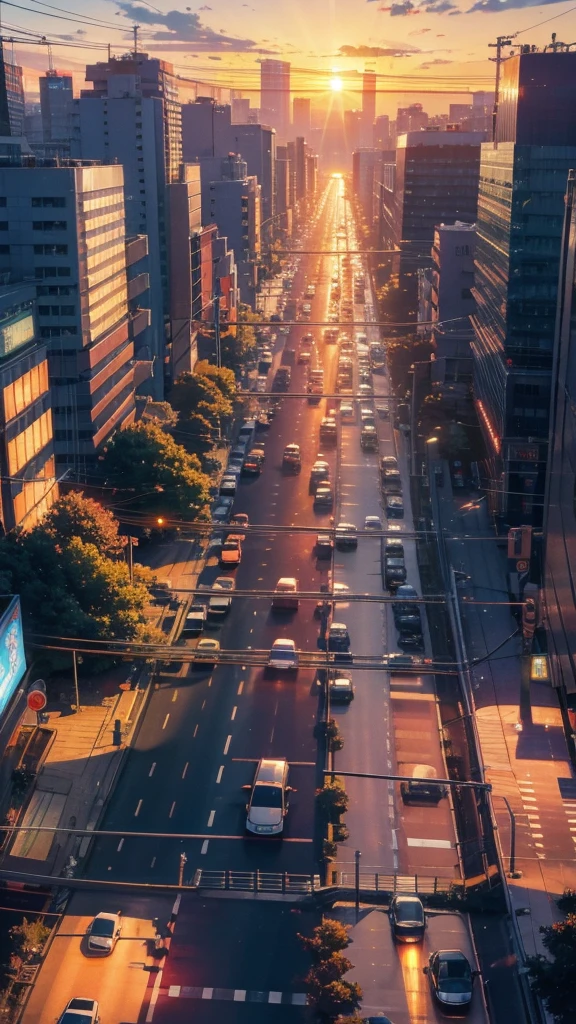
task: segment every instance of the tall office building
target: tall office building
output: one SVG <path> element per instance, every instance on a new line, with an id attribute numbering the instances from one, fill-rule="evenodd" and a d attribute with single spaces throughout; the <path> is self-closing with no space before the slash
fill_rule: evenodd
<path id="1" fill-rule="evenodd" d="M 293 115 L 292 134 L 294 138 L 301 136 L 309 140 L 311 128 L 311 99 L 302 97 L 295 97 L 293 101 Z"/>
<path id="2" fill-rule="evenodd" d="M 253 306 L 257 281 L 257 265 L 260 253 L 261 190 L 255 177 L 246 175 L 246 163 L 237 156 L 232 154 L 222 162 L 221 180 L 211 181 L 209 195 L 210 223 L 217 224 L 220 235 L 225 236 L 234 254 L 237 270 L 238 287 L 241 300 Z"/>
<path id="3" fill-rule="evenodd" d="M 352 176 L 353 192 L 360 204 L 367 224 L 371 228 L 373 224 L 376 209 L 375 198 L 375 182 L 376 172 L 382 159 L 382 154 L 379 150 L 366 148 L 353 151 L 353 171 Z"/>
<path id="4" fill-rule="evenodd" d="M 134 335 L 145 323 L 147 310 L 138 316 L 130 316 L 128 301 L 123 168 L 118 166 L 33 167 L 0 167 L 0 195 L 3 207 L 1 225 L 5 242 L 0 248 L 0 274 L 9 271 L 18 280 L 36 281 L 39 335 L 47 344 L 54 430 L 54 449 L 57 474 L 69 468 L 79 480 L 94 473 L 98 448 L 116 429 L 134 418 Z"/>
<path id="5" fill-rule="evenodd" d="M 467 398 L 472 377 L 472 357 L 470 344 L 473 337 L 473 333 L 469 318 L 475 311 L 475 303 L 472 290 L 474 282 L 474 261 L 476 234 L 476 226 L 458 221 L 454 224 L 441 224 L 436 226 L 431 254 L 433 266 L 419 270 L 419 321 L 427 324 L 423 333 L 430 335 L 433 341 L 435 357 L 431 367 L 431 380 L 437 383 L 448 383 L 453 393 L 460 382 L 462 395 Z"/>
<path id="6" fill-rule="evenodd" d="M 360 143 L 362 147 L 372 147 L 373 143 L 373 130 L 376 114 L 376 88 L 377 80 L 375 71 L 364 71 L 362 79 L 362 122 L 361 139 Z"/>
<path id="7" fill-rule="evenodd" d="M 387 242 L 385 247 L 391 243 L 400 249 L 400 289 L 403 294 L 401 305 L 405 318 L 417 317 L 417 270 L 419 262 L 428 262 L 428 255 L 433 241 L 435 228 L 438 223 L 452 223 L 458 220 L 470 223 L 476 222 L 478 198 L 478 183 L 482 134 L 435 129 L 427 129 L 406 133 L 398 138 L 395 183 L 393 236 Z"/>
<path id="8" fill-rule="evenodd" d="M 180 181 L 182 159 L 181 108 L 177 100 L 177 85 L 170 65 L 141 53 L 87 67 L 86 78 L 95 84 L 93 90 L 83 90 L 76 104 L 78 127 L 77 139 L 78 155 L 85 159 L 120 163 L 124 169 L 126 192 L 126 227 L 128 235 L 149 235 L 150 306 L 152 317 L 149 329 L 139 342 L 149 352 L 154 368 L 149 387 L 154 398 L 162 398 L 164 391 L 165 377 L 170 378 L 170 309 L 168 221 L 169 217 L 167 188 L 171 183 Z"/>
<path id="9" fill-rule="evenodd" d="M 572 733 L 576 732 L 576 516 L 574 497 L 576 490 L 576 171 L 571 170 L 568 182 L 563 233 L 561 246 L 557 317 L 554 339 L 550 428 L 550 448 L 547 474 L 543 532 L 545 547 L 544 595 L 549 657 L 553 684 L 557 687 L 562 705 L 570 714 Z"/>
<path id="10" fill-rule="evenodd" d="M 13 64 L 5 59 L 2 44 L 0 40 L 0 136 L 6 136 L 21 137 L 24 133 L 25 102 L 23 84 L 23 70 L 21 66 Z"/>
<path id="11" fill-rule="evenodd" d="M 201 189 L 200 166 L 191 164 L 181 164 L 180 181 L 170 183 L 167 188 L 168 194 L 170 261 L 170 377 L 173 381 L 181 372 L 191 372 L 197 360 L 197 333 L 193 308 L 194 302 L 194 284 L 193 245 L 191 241 L 202 230 L 201 205 Z"/>
<path id="12" fill-rule="evenodd" d="M 44 143 L 70 143 L 72 132 L 73 85 L 72 76 L 53 71 L 49 71 L 39 80 L 41 112 Z"/>
<path id="13" fill-rule="evenodd" d="M 2 532 L 7 532 L 19 526 L 29 530 L 36 525 L 58 497 L 58 487 L 54 453 L 52 415 L 47 353 L 47 342 L 40 339 L 36 315 L 36 288 L 34 283 L 24 282 L 0 286 L 0 521 Z"/>
<path id="14" fill-rule="evenodd" d="M 481 159 L 475 270 L 476 314 L 473 319 L 474 394 L 489 453 L 485 468 L 494 509 L 510 524 L 541 523 L 548 438 L 551 377 L 563 214 L 568 170 L 576 166 L 576 52 L 524 53 L 504 63 L 495 142 L 483 143 Z"/>
<path id="15" fill-rule="evenodd" d="M 390 119 L 388 115 L 380 115 L 375 120 L 373 134 L 373 145 L 375 149 L 386 150 L 390 148 L 391 132 L 390 123 Z"/>
<path id="16" fill-rule="evenodd" d="M 260 65 L 260 106 L 264 123 L 269 124 L 277 130 L 281 142 L 285 144 L 290 133 L 290 74 L 291 66 L 289 62 L 270 59 L 263 59 Z"/>

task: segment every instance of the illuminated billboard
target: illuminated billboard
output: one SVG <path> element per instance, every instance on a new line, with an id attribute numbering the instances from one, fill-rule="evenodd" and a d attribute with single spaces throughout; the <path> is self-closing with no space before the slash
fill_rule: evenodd
<path id="1" fill-rule="evenodd" d="M 25 673 L 26 669 L 20 603 L 19 597 L 15 596 L 9 600 L 9 604 L 0 618 L 0 716 L 1 718 Z"/>

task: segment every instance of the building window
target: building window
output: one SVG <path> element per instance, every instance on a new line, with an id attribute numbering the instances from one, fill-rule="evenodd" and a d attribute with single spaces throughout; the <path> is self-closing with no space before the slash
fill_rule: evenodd
<path id="1" fill-rule="evenodd" d="M 67 229 L 67 221 L 33 221 L 32 226 L 33 230 L 38 231 L 65 230 Z M 4 222 L 0 222 L 0 230 L 2 223 Z"/>
<path id="2" fill-rule="evenodd" d="M 33 197 L 31 200 L 31 204 L 33 208 L 62 208 L 66 206 L 66 201 L 65 197 Z"/>
<path id="3" fill-rule="evenodd" d="M 75 309 L 74 305 L 64 305 L 60 307 L 60 312 L 62 316 L 75 316 Z"/>
<path id="4" fill-rule="evenodd" d="M 64 244 L 38 244 L 33 246 L 35 255 L 62 256 L 68 255 L 68 246 Z"/>
<path id="5" fill-rule="evenodd" d="M 10 253 L 10 246 L 8 245 L 0 245 L 0 255 L 9 255 Z"/>

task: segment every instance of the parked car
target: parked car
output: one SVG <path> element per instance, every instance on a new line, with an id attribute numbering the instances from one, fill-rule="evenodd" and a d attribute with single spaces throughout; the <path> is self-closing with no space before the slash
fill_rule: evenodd
<path id="1" fill-rule="evenodd" d="M 388 518 L 404 519 L 404 506 L 402 498 L 397 495 L 385 495 L 386 514 Z"/>
<path id="2" fill-rule="evenodd" d="M 232 577 L 224 576 L 217 577 L 212 585 L 213 589 L 219 591 L 219 593 L 212 594 L 209 600 L 207 612 L 209 618 L 219 618 L 223 617 L 229 613 L 232 601 L 231 593 L 235 588 L 235 582 Z"/>
<path id="3" fill-rule="evenodd" d="M 382 457 L 380 461 L 380 467 L 382 472 L 388 469 L 398 469 L 398 461 L 396 457 L 391 455 L 387 455 Z"/>
<path id="4" fill-rule="evenodd" d="M 191 606 L 183 625 L 182 632 L 182 637 L 196 637 L 201 633 L 205 626 L 207 615 L 207 611 L 205 605 L 199 602 L 194 602 Z"/>
<path id="5" fill-rule="evenodd" d="M 319 458 L 314 463 L 311 470 L 309 482 L 311 490 L 321 481 L 325 481 L 329 480 L 330 474 L 330 468 L 328 462 Z"/>
<path id="6" fill-rule="evenodd" d="M 220 481 L 219 494 L 222 496 L 235 496 L 237 488 L 237 476 L 233 474 L 225 474 Z"/>
<path id="7" fill-rule="evenodd" d="M 87 948 L 90 953 L 98 953 L 102 955 L 109 955 L 113 950 L 121 934 L 122 928 L 122 916 L 121 912 L 114 913 L 100 912 L 94 918 L 89 927 L 88 933 Z"/>
<path id="8" fill-rule="evenodd" d="M 271 648 L 267 664 L 269 668 L 281 670 L 290 670 L 294 671 L 298 669 L 298 654 L 294 640 L 283 638 L 276 639 Z"/>
<path id="9" fill-rule="evenodd" d="M 439 950 L 430 954 L 428 966 L 423 968 L 423 972 L 428 975 L 433 994 L 441 1006 L 453 1010 L 460 1010 L 468 1007 L 472 1000 L 474 978 L 478 976 L 479 972 L 472 969 L 471 965 L 464 953 L 459 950 Z"/>
<path id="10" fill-rule="evenodd" d="M 248 476 L 259 476 L 262 471 L 262 461 L 259 457 L 249 454 L 244 461 L 242 468 L 242 474 Z"/>
<path id="11" fill-rule="evenodd" d="M 234 513 L 230 519 L 230 525 L 235 527 L 233 532 L 242 536 L 244 536 L 243 527 L 249 526 L 249 516 L 245 513 Z"/>
<path id="12" fill-rule="evenodd" d="M 423 941 L 426 924 L 425 911 L 421 901 L 417 896 L 398 894 L 391 899 L 389 910 L 389 914 L 394 938 L 400 942 L 413 943 Z"/>

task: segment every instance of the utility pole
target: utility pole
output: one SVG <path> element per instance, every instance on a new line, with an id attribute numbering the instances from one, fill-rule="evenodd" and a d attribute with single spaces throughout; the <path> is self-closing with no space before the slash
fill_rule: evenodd
<path id="1" fill-rule="evenodd" d="M 214 286 L 214 297 L 213 301 L 214 305 L 214 326 L 216 357 L 216 365 L 220 368 L 222 364 L 221 357 L 220 313 L 220 285 L 219 278 L 216 278 Z"/>
<path id="2" fill-rule="evenodd" d="M 137 57 L 138 47 L 138 33 L 140 26 L 135 24 L 133 28 L 134 40 L 134 56 Z"/>
<path id="3" fill-rule="evenodd" d="M 183 881 L 184 869 L 187 862 L 187 857 L 185 853 L 181 851 L 179 862 L 179 875 L 178 884 L 180 887 L 183 885 Z"/>
<path id="4" fill-rule="evenodd" d="M 79 688 L 78 683 L 77 660 L 77 654 L 76 650 L 72 650 L 73 668 L 73 675 L 75 688 L 76 702 L 76 711 L 80 713 L 81 707 L 80 709 Z"/>
<path id="5" fill-rule="evenodd" d="M 502 56 L 502 50 L 504 46 L 511 45 L 512 41 L 518 33 L 508 36 L 498 36 L 496 42 L 492 44 L 488 44 L 489 48 L 496 48 L 496 56 L 488 59 L 496 64 L 496 71 L 495 90 L 492 120 L 492 141 L 496 141 L 496 130 L 499 99 L 499 94 L 501 70 L 501 64 L 508 58 Z"/>

